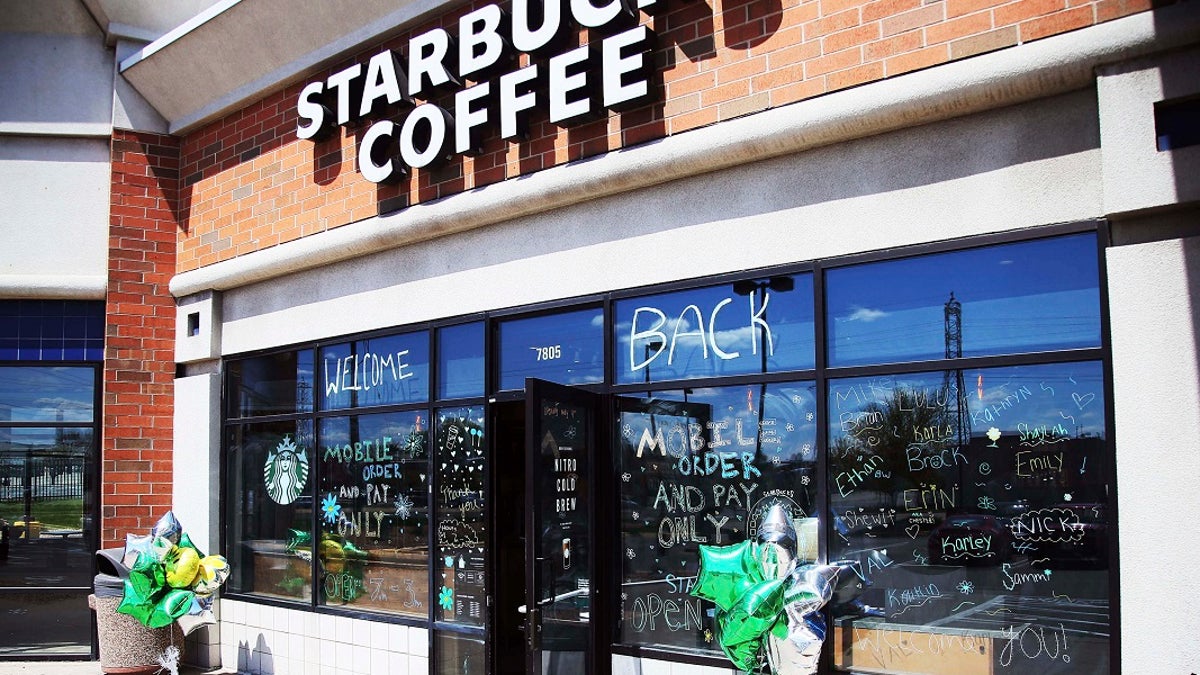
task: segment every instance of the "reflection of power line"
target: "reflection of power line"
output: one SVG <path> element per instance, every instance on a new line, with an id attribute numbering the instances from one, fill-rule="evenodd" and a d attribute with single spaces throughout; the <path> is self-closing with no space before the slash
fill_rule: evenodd
<path id="1" fill-rule="evenodd" d="M 944 306 L 945 359 L 962 359 L 962 312 L 961 303 L 956 300 L 952 290 L 949 299 Z M 957 442 L 960 447 L 965 446 L 967 442 L 967 435 L 965 430 L 967 414 L 964 387 L 963 371 L 957 368 L 952 371 L 946 370 L 944 376 L 943 387 L 949 395 L 951 372 L 954 374 L 953 413 L 956 425 Z"/>

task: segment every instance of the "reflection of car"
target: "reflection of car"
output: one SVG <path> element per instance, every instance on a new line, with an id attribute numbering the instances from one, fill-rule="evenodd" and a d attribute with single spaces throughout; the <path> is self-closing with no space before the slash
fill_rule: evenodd
<path id="1" fill-rule="evenodd" d="M 1076 531 L 1082 533 L 1082 537 L 1073 541 L 1049 542 L 1038 542 L 1038 554 L 1051 558 L 1046 567 L 1062 569 L 1071 568 L 1084 568 L 1103 569 L 1108 567 L 1108 546 L 1105 510 L 1104 505 L 1093 503 L 1066 503 L 1057 505 L 1053 508 L 1068 510 L 1078 518 L 1078 523 L 1071 523 Z"/>
<path id="2" fill-rule="evenodd" d="M 927 541 L 931 563 L 954 565 L 998 565 L 1008 556 L 1013 539 L 1009 530 L 1001 520 L 992 515 L 980 514 L 949 514 L 943 522 L 932 530 Z"/>

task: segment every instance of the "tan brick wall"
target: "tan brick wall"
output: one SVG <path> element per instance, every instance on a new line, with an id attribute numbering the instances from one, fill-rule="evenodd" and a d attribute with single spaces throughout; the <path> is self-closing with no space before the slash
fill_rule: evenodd
<path id="1" fill-rule="evenodd" d="M 179 140 L 169 136 L 116 131 L 113 138 L 106 340 L 104 371 L 101 543 L 105 547 L 123 545 L 127 534 L 146 534 L 172 504 L 172 447 L 175 303 L 167 288 L 175 266 L 178 223 L 174 207 L 178 189 Z"/>
<path id="2" fill-rule="evenodd" d="M 377 186 L 357 173 L 355 153 L 361 130 L 342 133 L 320 143 L 295 139 L 295 103 L 301 84 L 288 88 L 185 137 L 182 148 L 181 225 L 178 271 L 187 271 L 370 217 L 398 206 L 417 204 L 564 163 L 869 82 L 1019 44 L 1150 9 L 1154 0 L 766 0 L 707 2 L 700 0 L 659 0 L 666 6 L 647 21 L 659 39 L 653 62 L 663 85 L 654 104 L 563 130 L 547 123 L 545 111 L 532 119 L 529 139 L 519 143 L 502 142 L 494 133 L 479 156 L 456 158 L 450 165 L 434 171 L 414 171 L 395 186 Z M 414 35 L 439 25 L 454 34 L 458 15 L 486 2 L 477 1 L 385 44 L 396 49 Z M 352 63 L 348 60 L 308 79 L 317 80 Z M 375 44 L 357 56 L 363 61 L 383 46 Z"/>

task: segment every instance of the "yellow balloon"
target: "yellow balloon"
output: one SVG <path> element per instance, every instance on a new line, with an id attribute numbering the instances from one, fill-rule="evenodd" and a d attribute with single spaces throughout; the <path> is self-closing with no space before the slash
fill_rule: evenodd
<path id="1" fill-rule="evenodd" d="M 174 588 L 189 588 L 196 579 L 200 569 L 200 557 L 196 550 L 188 547 L 177 547 L 168 555 L 165 567 L 167 584 Z"/>
<path id="2" fill-rule="evenodd" d="M 230 570 L 227 560 L 221 555 L 209 555 L 199 560 L 199 572 L 192 588 L 198 595 L 209 595 L 216 591 L 219 587 L 229 576 Z"/>
<path id="3" fill-rule="evenodd" d="M 338 573 L 342 571 L 344 567 L 346 556 L 345 551 L 339 543 L 331 539 L 323 539 L 319 546 L 320 558 L 327 572 L 332 573 Z"/>

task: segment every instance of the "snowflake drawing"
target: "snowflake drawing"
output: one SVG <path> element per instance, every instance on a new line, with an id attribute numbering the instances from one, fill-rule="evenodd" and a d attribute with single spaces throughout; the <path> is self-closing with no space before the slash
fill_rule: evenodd
<path id="1" fill-rule="evenodd" d="M 577 430 L 575 426 L 571 426 L 564 430 L 563 434 L 564 438 L 570 440 L 575 438 L 577 434 Z"/>
<path id="2" fill-rule="evenodd" d="M 628 424 L 624 424 L 622 428 L 622 433 L 625 438 L 632 438 L 634 434 L 632 426 Z"/>
<path id="3" fill-rule="evenodd" d="M 810 484 L 810 480 L 811 480 L 809 476 L 806 475 L 801 477 L 801 484 L 806 485 Z"/>
<path id="4" fill-rule="evenodd" d="M 627 483 L 630 482 L 631 478 L 631 474 L 627 472 L 626 472 L 621 475 L 621 477 L 622 481 Z"/>
<path id="5" fill-rule="evenodd" d="M 631 559 L 631 560 L 635 558 L 636 554 L 632 548 L 627 548 L 626 553 L 627 558 Z"/>
<path id="6" fill-rule="evenodd" d="M 394 501 L 395 509 L 395 515 L 403 519 L 407 519 L 412 515 L 414 503 L 412 499 L 405 495 L 401 495 Z"/>
<path id="7" fill-rule="evenodd" d="M 796 428 L 794 424 L 790 422 L 788 422 L 785 426 L 786 431 L 791 432 L 795 431 L 795 427 Z"/>
<path id="8" fill-rule="evenodd" d="M 425 441 L 425 434 L 414 430 L 408 434 L 404 441 L 403 447 L 403 451 L 411 457 L 418 457 L 423 454 Z"/>
<path id="9" fill-rule="evenodd" d="M 806 421 L 810 421 L 810 422 L 814 420 L 814 413 L 810 412 L 807 412 L 805 416 Z"/>
<path id="10" fill-rule="evenodd" d="M 957 585 L 957 589 L 961 594 L 965 595 L 969 595 L 973 593 L 975 588 L 972 582 L 964 580 Z"/>
<path id="11" fill-rule="evenodd" d="M 445 586 L 440 589 L 438 600 L 439 604 L 444 610 L 449 611 L 453 609 L 454 605 L 454 594 L 453 590 Z"/>
<path id="12" fill-rule="evenodd" d="M 332 493 L 328 493 L 322 502 L 321 507 L 324 520 L 331 524 L 337 523 L 341 514 L 341 507 Z"/>
<path id="13" fill-rule="evenodd" d="M 1044 569 L 1043 571 L 1044 575 L 1048 577 L 1052 576 L 1052 570 L 1048 569 Z"/>
<path id="14" fill-rule="evenodd" d="M 633 511 L 631 514 L 631 518 L 636 521 L 640 519 L 640 513 L 637 511 Z"/>

